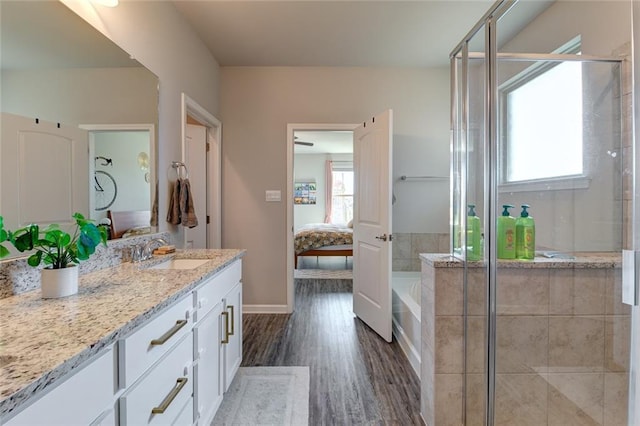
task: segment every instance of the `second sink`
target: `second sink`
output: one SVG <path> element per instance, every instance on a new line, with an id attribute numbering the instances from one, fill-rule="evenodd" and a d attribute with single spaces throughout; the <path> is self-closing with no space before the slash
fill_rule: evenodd
<path id="1" fill-rule="evenodd" d="M 152 266 L 147 269 L 193 269 L 204 264 L 210 260 L 208 259 L 176 259 L 174 258 L 153 266 Z"/>

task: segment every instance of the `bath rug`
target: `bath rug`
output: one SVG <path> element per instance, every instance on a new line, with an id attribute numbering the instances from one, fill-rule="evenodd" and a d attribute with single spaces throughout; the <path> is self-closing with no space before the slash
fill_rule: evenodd
<path id="1" fill-rule="evenodd" d="M 212 425 L 308 425 L 309 405 L 309 367 L 240 367 L 217 412 Z"/>

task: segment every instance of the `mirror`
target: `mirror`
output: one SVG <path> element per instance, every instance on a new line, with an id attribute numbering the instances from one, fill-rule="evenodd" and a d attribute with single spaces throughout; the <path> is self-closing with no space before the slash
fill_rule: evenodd
<path id="1" fill-rule="evenodd" d="M 5 219 L 5 227 L 12 229 L 33 222 L 63 224 L 71 219 L 71 214 L 76 211 L 98 220 L 107 216 L 107 210 L 129 211 L 150 210 L 156 191 L 158 108 L 158 78 L 106 37 L 58 1 L 2 1 L 0 5 L 0 58 L 2 130 L 0 149 L 0 213 Z M 111 186 L 103 191 L 98 189 L 106 176 Z M 108 188 L 110 205 L 105 208 L 104 194 Z"/>

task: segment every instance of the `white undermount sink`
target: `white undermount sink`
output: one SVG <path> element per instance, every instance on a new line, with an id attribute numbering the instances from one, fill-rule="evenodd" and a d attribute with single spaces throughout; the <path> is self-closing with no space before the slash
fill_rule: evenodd
<path id="1" fill-rule="evenodd" d="M 202 265 L 211 259 L 177 259 L 173 258 L 156 265 L 150 267 L 147 269 L 193 269 L 197 267 Z"/>

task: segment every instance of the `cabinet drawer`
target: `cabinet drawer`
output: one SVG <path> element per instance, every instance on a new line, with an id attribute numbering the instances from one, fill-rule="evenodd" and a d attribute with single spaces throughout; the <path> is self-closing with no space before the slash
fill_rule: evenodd
<path id="1" fill-rule="evenodd" d="M 193 399 L 189 399 L 189 400 L 178 416 L 178 418 L 174 421 L 173 426 L 192 426 L 194 422 L 193 421 Z"/>
<path id="2" fill-rule="evenodd" d="M 197 310 L 197 321 L 205 317 L 211 310 L 241 279 L 242 265 L 241 260 L 237 260 L 201 285 L 195 292 L 195 298 Z"/>
<path id="3" fill-rule="evenodd" d="M 97 358 L 54 389 L 13 418 L 4 424 L 8 426 L 49 424 L 64 425 L 86 425 L 91 423 L 97 416 L 111 405 L 113 407 L 115 387 L 115 360 L 114 351 L 111 347 L 107 352 Z M 73 409 L 61 409 L 61 407 L 69 407 L 69 401 L 73 401 Z"/>
<path id="4" fill-rule="evenodd" d="M 192 372 L 193 340 L 190 332 L 176 346 L 136 383 L 134 387 L 120 398 L 120 413 L 121 425 L 127 426 L 152 425 L 171 425 L 181 416 L 183 407 L 192 399 L 193 387 Z M 164 412 L 153 412 L 159 409 Z"/>
<path id="5" fill-rule="evenodd" d="M 140 376 L 169 350 L 185 335 L 190 333 L 192 326 L 192 300 L 191 296 L 187 296 L 169 308 L 130 335 L 119 342 L 120 356 L 120 384 L 122 388 L 130 387 Z"/>

